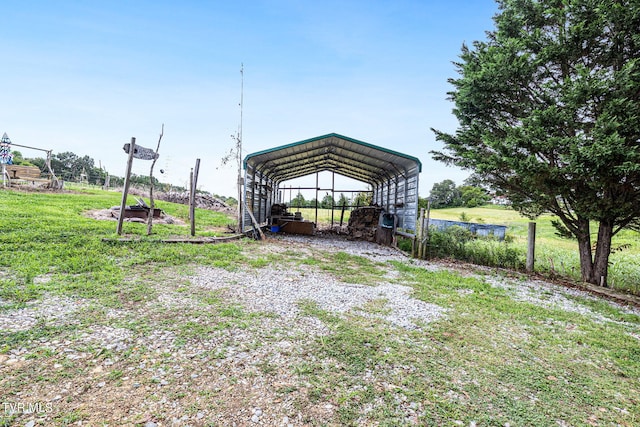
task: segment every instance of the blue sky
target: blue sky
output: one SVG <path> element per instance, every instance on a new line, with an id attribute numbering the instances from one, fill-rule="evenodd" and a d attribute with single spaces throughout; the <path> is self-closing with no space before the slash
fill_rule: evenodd
<path id="1" fill-rule="evenodd" d="M 468 174 L 432 160 L 428 151 L 441 148 L 429 128 L 452 131 L 458 126 L 446 94 L 462 44 L 485 38 L 485 31 L 492 29 L 497 6 L 493 0 L 405 1 L 101 1 L 4 1 L 0 8 L 2 20 L 0 83 L 0 134 L 5 131 L 14 143 L 90 156 L 114 175 L 124 176 L 127 158 L 121 147 L 133 137 L 142 146 L 155 148 L 162 123 L 165 127 L 157 168 L 166 170 L 158 179 L 185 186 L 197 158 L 201 158 L 199 188 L 219 194 L 235 196 L 235 166 L 221 164 L 222 157 L 235 145 L 231 137 L 238 129 L 240 121 L 240 65 L 244 66 L 243 155 L 334 132 L 419 158 L 424 166 L 420 179 L 420 196 L 427 196 L 433 184 L 449 178 L 460 184 Z M 135 161 L 133 173 L 148 174 L 150 162 Z M 42 156 L 40 152 L 17 148 L 26 157 Z"/>

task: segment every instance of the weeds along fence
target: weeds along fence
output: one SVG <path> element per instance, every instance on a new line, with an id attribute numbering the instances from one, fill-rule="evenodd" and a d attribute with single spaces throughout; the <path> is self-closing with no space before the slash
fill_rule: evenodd
<path id="1" fill-rule="evenodd" d="M 480 236 L 463 227 L 454 225 L 446 229 L 440 229 L 430 226 L 420 258 L 429 259 L 453 259 L 479 265 L 521 271 L 526 271 L 527 244 L 507 233 L 503 241 L 495 236 Z M 555 245 L 544 244 L 536 244 L 535 271 L 553 277 L 560 277 L 579 282 L 581 278 L 580 273 L 580 262 L 577 250 L 572 251 Z M 609 269 L 609 286 L 636 295 L 640 295 L 640 257 L 631 253 L 619 252 L 611 254 Z M 412 241 L 408 239 L 398 239 L 398 247 L 407 252 L 412 252 Z"/>
<path id="2" fill-rule="evenodd" d="M 434 226 L 430 226 L 424 246 L 424 250 L 420 254 L 420 258 L 431 259 L 454 259 L 480 265 L 520 270 L 524 270 L 526 261 L 526 253 L 522 249 L 511 244 L 512 240 L 508 235 L 495 236 L 490 234 L 486 235 L 477 235 L 467 228 L 458 225 L 454 225 L 444 229 L 439 229 Z M 407 239 L 399 242 L 401 249 L 411 251 L 411 241 Z"/>

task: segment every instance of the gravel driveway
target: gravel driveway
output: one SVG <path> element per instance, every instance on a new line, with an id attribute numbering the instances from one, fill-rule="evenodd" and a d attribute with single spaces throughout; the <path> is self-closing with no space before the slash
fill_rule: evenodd
<path id="1" fill-rule="evenodd" d="M 320 269 L 293 263 L 272 263 L 236 271 L 200 265 L 186 276 L 178 271 L 167 271 L 166 280 L 156 283 L 146 297 L 138 301 L 124 301 L 119 307 L 103 307 L 90 300 L 52 294 L 13 310 L 7 301 L 0 300 L 0 328 L 21 340 L 7 343 L 0 355 L 0 401 L 3 405 L 5 425 L 113 425 L 158 426 L 243 425 L 288 426 L 332 424 L 338 409 L 328 395 L 309 401 L 308 393 L 312 385 L 304 381 L 304 366 L 311 361 L 329 370 L 335 369 L 334 362 L 309 353 L 310 343 L 332 332 L 320 318 L 303 314 L 305 304 L 338 316 L 357 315 L 386 323 L 400 335 L 423 328 L 435 320 L 446 318 L 447 309 L 412 298 L 412 288 L 398 282 L 398 272 L 386 263 L 391 260 L 431 269 L 440 268 L 425 261 L 411 260 L 394 249 L 365 242 L 355 242 L 333 237 L 277 236 L 254 246 L 259 256 L 298 252 L 301 258 L 315 252 L 340 252 L 364 257 L 386 271 L 373 283 L 348 283 Z M 491 279 L 492 285 L 506 289 L 516 298 L 540 304 L 588 314 L 589 309 L 566 297 L 570 294 L 589 295 L 541 282 L 516 281 L 497 276 Z M 414 419 L 417 410 L 406 403 L 406 421 Z"/>

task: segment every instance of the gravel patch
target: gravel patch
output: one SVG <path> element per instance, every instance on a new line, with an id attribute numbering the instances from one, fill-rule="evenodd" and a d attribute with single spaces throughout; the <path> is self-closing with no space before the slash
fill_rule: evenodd
<path id="1" fill-rule="evenodd" d="M 216 268 L 200 268 L 192 280 L 197 286 L 209 289 L 225 289 L 225 295 L 239 301 L 247 308 L 254 311 L 271 312 L 287 319 L 295 319 L 300 313 L 298 306 L 301 301 L 309 300 L 315 302 L 321 309 L 335 313 L 344 313 L 360 309 L 368 303 L 375 300 L 384 300 L 385 304 L 384 308 L 391 311 L 387 314 L 376 314 L 366 313 L 367 316 L 381 318 L 397 326 L 412 329 L 417 328 L 416 321 L 427 323 L 440 318 L 445 311 L 440 307 L 414 299 L 410 295 L 412 291 L 410 287 L 386 283 L 376 286 L 349 284 L 339 281 L 327 274 L 319 272 L 282 270 L 271 267 L 266 267 L 259 270 L 259 274 L 252 272 L 232 272 Z"/>
<path id="2" fill-rule="evenodd" d="M 90 328 L 90 331 L 82 333 L 79 338 L 82 340 L 94 343 L 107 350 L 123 351 L 129 348 L 131 344 L 133 334 L 130 330 L 123 328 L 114 328 L 102 325 L 98 325 Z"/>
<path id="3" fill-rule="evenodd" d="M 346 236 L 329 234 L 316 236 L 294 235 L 279 236 L 274 239 L 277 241 L 285 241 L 289 244 L 296 244 L 312 249 L 319 249 L 344 252 L 348 254 L 362 256 L 376 262 L 381 261 L 385 262 L 390 261 L 406 261 L 410 259 L 406 254 L 395 248 L 385 246 L 370 242 L 357 240 L 348 240 Z M 417 260 L 412 260 L 419 264 L 429 265 L 433 267 L 433 263 L 424 262 Z"/>
<path id="4" fill-rule="evenodd" d="M 587 292 L 575 289 L 564 287 L 539 280 L 515 280 L 491 276 L 487 276 L 482 278 L 493 286 L 507 290 L 513 299 L 517 301 L 530 303 L 542 307 L 561 310 L 588 316 L 598 322 L 611 322 L 624 323 L 595 312 L 590 308 L 569 297 L 575 297 L 582 298 L 594 301 L 607 301 L 596 297 Z M 610 304 L 623 312 L 630 314 L 640 315 L 640 309 L 608 302 Z"/>
<path id="5" fill-rule="evenodd" d="M 44 295 L 41 300 L 31 301 L 26 303 L 26 307 L 14 310 L 0 312 L 0 327 L 4 330 L 12 332 L 24 331 L 32 328 L 39 322 L 45 322 L 56 325 L 66 323 L 70 317 L 81 307 L 83 302 L 64 297 L 51 295 Z"/>

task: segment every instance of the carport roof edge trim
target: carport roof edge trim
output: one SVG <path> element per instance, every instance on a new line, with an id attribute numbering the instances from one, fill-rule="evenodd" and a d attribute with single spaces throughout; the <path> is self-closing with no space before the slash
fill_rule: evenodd
<path id="1" fill-rule="evenodd" d="M 418 173 L 422 172 L 422 164 L 418 158 L 389 149 L 371 144 L 363 141 L 348 137 L 335 133 L 331 133 L 325 135 L 319 136 L 304 140 L 272 148 L 249 154 L 245 158 L 243 162 L 243 169 L 247 170 L 247 163 L 251 158 L 289 148 L 327 138 L 335 137 L 369 148 L 407 159 L 415 162 L 418 167 Z"/>

